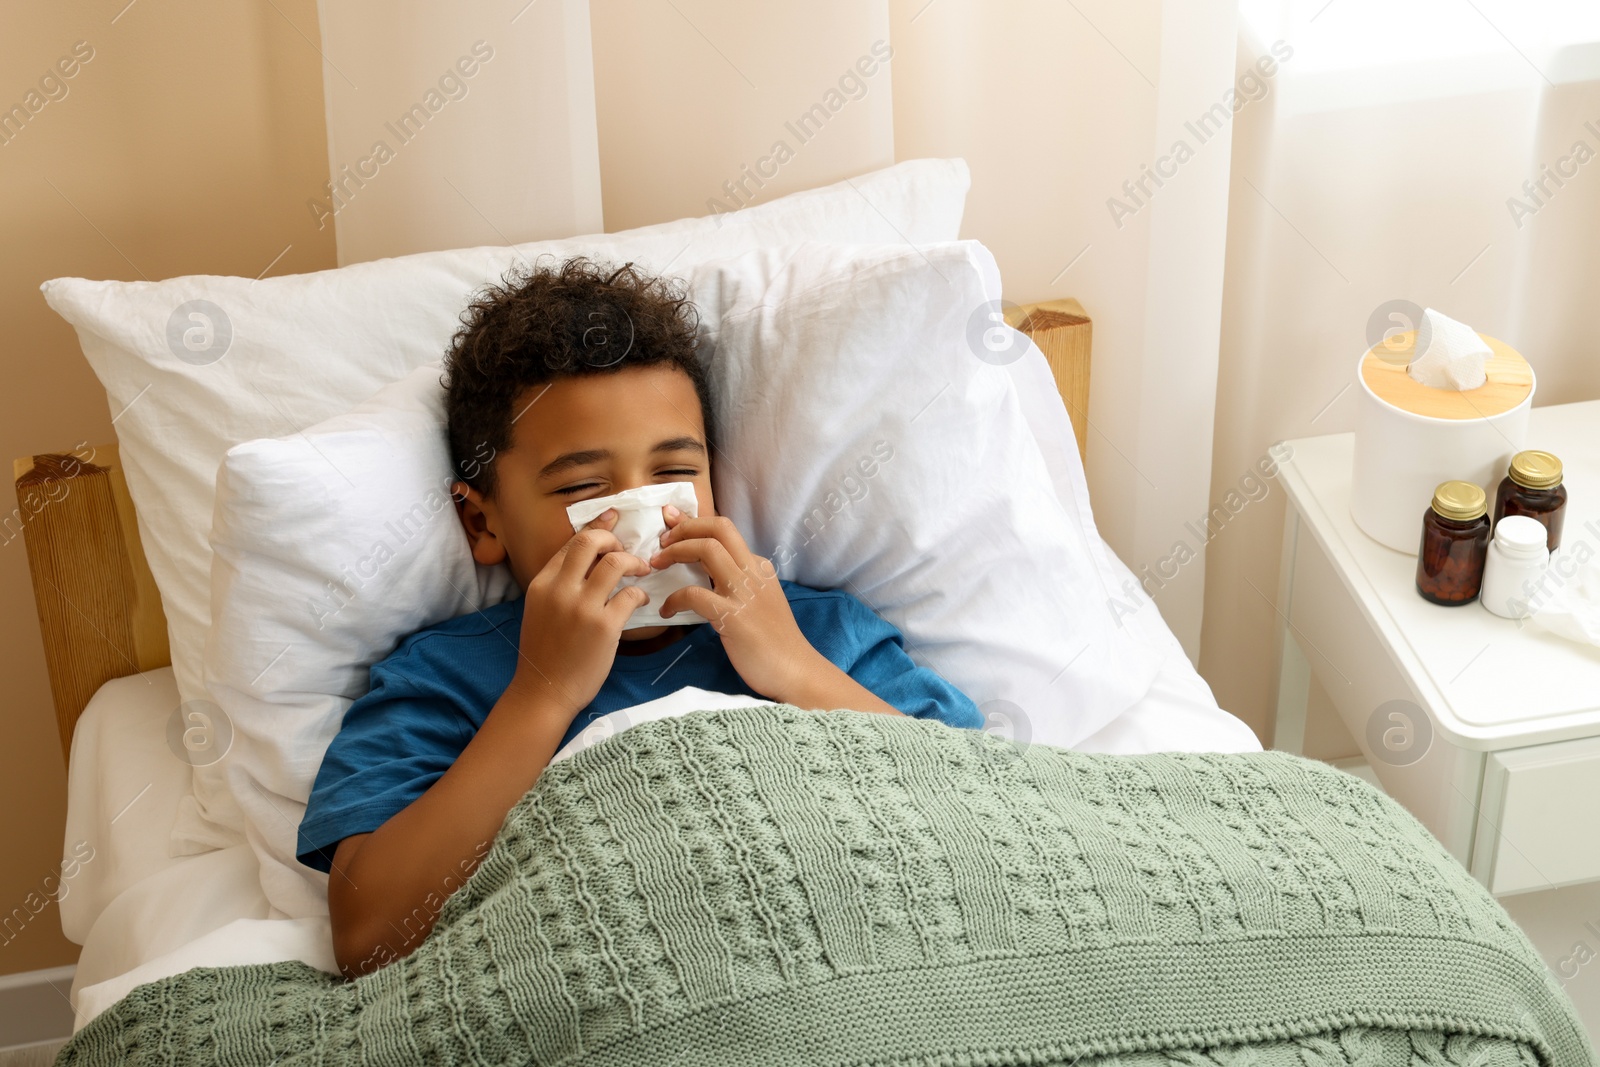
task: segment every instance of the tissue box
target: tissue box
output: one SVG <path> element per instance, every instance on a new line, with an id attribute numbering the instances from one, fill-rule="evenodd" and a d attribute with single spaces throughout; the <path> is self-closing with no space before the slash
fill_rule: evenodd
<path id="1" fill-rule="evenodd" d="M 1438 483 L 1456 478 L 1482 485 L 1491 498 L 1512 454 L 1524 448 L 1536 380 L 1531 367 L 1515 349 L 1495 338 L 1479 333 L 1493 353 L 1485 366 L 1486 382 L 1476 389 L 1461 391 L 1428 387 L 1411 379 L 1406 370 L 1416 331 L 1407 331 L 1363 353 L 1357 368 L 1361 405 L 1355 437 L 1351 500 L 1352 518 L 1365 533 L 1390 548 L 1413 555 L 1418 551 L 1422 519 Z"/>

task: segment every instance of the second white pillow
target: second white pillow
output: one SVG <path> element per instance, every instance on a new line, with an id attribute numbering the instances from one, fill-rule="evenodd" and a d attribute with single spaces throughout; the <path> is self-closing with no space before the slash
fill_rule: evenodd
<path id="1" fill-rule="evenodd" d="M 370 666 L 416 629 L 499 603 L 520 594 L 507 566 L 483 567 L 474 561 L 448 489 L 454 477 L 446 438 L 440 363 L 434 361 L 382 390 L 350 412 L 288 437 L 250 441 L 228 450 L 219 469 L 212 530 L 212 624 L 205 639 L 204 678 L 232 731 L 232 744 L 219 760 L 193 769 L 194 794 L 208 812 L 234 811 L 260 861 L 263 890 L 275 909 L 293 918 L 326 914 L 326 877 L 297 863 L 295 840 L 314 776 L 349 704 L 368 689 Z"/>
<path id="2" fill-rule="evenodd" d="M 1116 594 L 1091 515 L 1062 502 L 1018 396 L 1013 369 L 984 344 L 1001 294 L 998 269 L 990 252 L 975 240 L 910 247 L 828 247 L 818 244 L 760 251 L 695 267 L 689 282 L 706 324 L 702 353 L 711 375 L 720 445 L 712 464 L 717 510 L 732 517 L 756 553 L 772 558 L 783 578 L 851 593 L 901 630 L 911 658 L 939 672 L 1016 736 L 1066 747 L 1090 735 L 1147 692 L 1158 668 L 1157 654 L 1104 608 Z M 1018 360 L 1044 361 L 1041 353 L 1002 324 Z"/>

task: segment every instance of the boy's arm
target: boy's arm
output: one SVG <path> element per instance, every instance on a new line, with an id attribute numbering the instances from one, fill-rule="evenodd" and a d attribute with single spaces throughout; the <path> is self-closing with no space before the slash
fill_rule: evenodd
<path id="1" fill-rule="evenodd" d="M 901 710 L 883 700 L 813 648 L 811 657 L 802 656 L 793 679 L 780 694 L 771 698 L 803 708 L 818 709 L 849 709 L 890 714 L 902 714 Z"/>
<path id="2" fill-rule="evenodd" d="M 664 618 L 683 610 L 692 610 L 708 620 L 718 633 L 732 665 L 748 685 L 763 697 L 804 708 L 821 709 L 841 708 L 900 715 L 900 710 L 885 702 L 816 650 L 799 628 L 771 561 L 752 553 L 734 524 L 726 516 L 686 517 L 673 506 L 663 508 L 668 528 L 661 537 L 663 547 L 649 562 L 656 570 L 681 562 L 697 562 L 706 568 L 715 588 L 688 586 L 669 594 L 660 608 Z"/>
<path id="3" fill-rule="evenodd" d="M 335 850 L 329 884 L 329 905 L 336 961 L 347 977 L 355 978 L 412 952 L 430 932 L 446 899 L 467 879 L 483 857 L 511 807 L 530 789 L 556 750 L 572 715 L 514 684 L 507 689 L 456 761 L 424 794 L 372 832 L 345 838 Z"/>
<path id="4" fill-rule="evenodd" d="M 611 530 L 618 513 L 610 508 L 565 543 L 527 584 L 516 670 L 509 685 L 455 762 L 427 791 L 369 835 L 339 843 L 329 881 L 330 916 L 336 959 L 346 976 L 356 977 L 413 951 L 432 928 L 447 897 L 475 870 L 509 811 L 542 773 L 576 714 L 595 697 L 611 668 L 627 617 L 648 598 L 638 587 L 616 588 L 624 575 L 649 573 L 646 563 L 627 553 Z"/>

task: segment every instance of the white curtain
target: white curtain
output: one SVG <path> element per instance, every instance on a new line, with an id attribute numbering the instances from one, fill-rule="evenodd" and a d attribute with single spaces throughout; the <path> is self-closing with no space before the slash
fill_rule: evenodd
<path id="1" fill-rule="evenodd" d="M 1108 543 L 1135 572 L 1161 565 L 1190 520 L 1207 510 L 1226 230 L 1231 122 L 1213 120 L 1198 137 L 1187 128 L 1234 92 L 1235 0 L 891 0 L 896 155 L 965 156 L 974 174 L 962 235 L 983 241 L 996 254 L 1008 299 L 1019 304 L 1061 297 L 1077 297 L 1094 322 L 1086 471 L 1097 522 Z M 1191 659 L 1199 655 L 1205 560 L 1202 545 L 1150 592 Z M 1172 149 L 1181 140 L 1190 146 L 1178 161 Z"/>
<path id="2" fill-rule="evenodd" d="M 589 0 L 462 0 L 445 5 L 413 0 L 318 0 L 331 181 L 326 188 L 306 190 L 307 211 L 323 226 L 334 226 L 340 266 L 388 256 L 465 246 L 515 243 L 603 230 Z"/>
<path id="3" fill-rule="evenodd" d="M 1225 291 L 1211 484 L 1214 502 L 1235 489 L 1275 441 L 1352 430 L 1355 420 L 1354 369 L 1374 330 L 1401 323 L 1379 313 L 1389 300 L 1434 307 L 1518 348 L 1538 375 L 1536 406 L 1600 397 L 1600 357 L 1588 315 L 1600 290 L 1600 4 L 1565 0 L 1242 0 L 1240 68 L 1281 39 L 1293 47 L 1262 99 L 1241 111 L 1235 122 Z M 1266 496 L 1245 506 L 1210 540 L 1200 667 L 1222 704 L 1265 732 L 1272 705 L 1274 608 L 1284 507 L 1282 488 L 1272 484 Z"/>

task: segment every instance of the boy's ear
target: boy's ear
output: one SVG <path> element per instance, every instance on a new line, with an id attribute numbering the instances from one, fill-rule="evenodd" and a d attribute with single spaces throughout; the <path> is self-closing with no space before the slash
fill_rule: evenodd
<path id="1" fill-rule="evenodd" d="M 494 506 L 492 501 L 486 500 L 477 490 L 458 480 L 451 487 L 451 492 L 475 562 L 487 566 L 494 566 L 506 560 L 508 552 L 491 527 L 490 516 Z"/>

